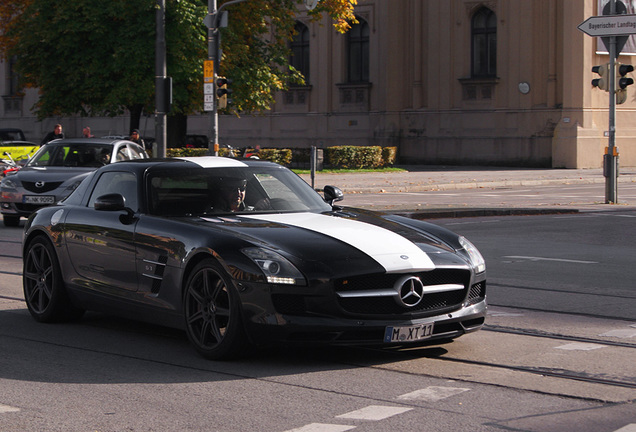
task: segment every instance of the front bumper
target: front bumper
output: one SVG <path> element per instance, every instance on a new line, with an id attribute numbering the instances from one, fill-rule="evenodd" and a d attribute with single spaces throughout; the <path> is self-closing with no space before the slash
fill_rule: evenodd
<path id="1" fill-rule="evenodd" d="M 437 340 L 450 340 L 480 329 L 484 325 L 487 312 L 487 305 L 485 293 L 485 279 L 477 284 L 483 287 L 478 295 L 468 295 L 460 304 L 450 307 L 416 313 L 417 317 L 412 316 L 360 314 L 349 313 L 334 305 L 333 298 L 318 295 L 304 304 L 316 306 L 300 310 L 289 304 L 282 306 L 276 301 L 272 301 L 272 291 L 259 289 L 253 285 L 249 287 L 239 284 L 242 300 L 243 316 L 247 332 L 254 344 L 277 342 L 294 344 L 363 345 L 398 346 L 407 344 L 411 346 L 425 344 Z M 387 327 L 409 327 L 433 323 L 433 332 L 428 338 L 406 343 L 402 342 L 384 342 Z"/>

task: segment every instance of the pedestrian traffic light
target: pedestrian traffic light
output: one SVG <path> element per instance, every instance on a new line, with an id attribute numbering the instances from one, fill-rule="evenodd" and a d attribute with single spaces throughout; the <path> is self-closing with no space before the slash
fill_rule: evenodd
<path id="1" fill-rule="evenodd" d="M 627 98 L 627 92 L 626 88 L 630 85 L 634 84 L 634 80 L 626 75 L 634 71 L 634 66 L 627 64 L 623 64 L 617 63 L 617 78 L 616 101 L 617 104 L 621 104 L 625 102 Z"/>
<path id="2" fill-rule="evenodd" d="M 592 80 L 592 86 L 597 87 L 602 90 L 609 91 L 609 68 L 610 64 L 609 63 L 592 67 L 592 72 L 597 73 L 601 77 Z"/>
<path id="3" fill-rule="evenodd" d="M 232 92 L 232 90 L 228 88 L 228 85 L 232 83 L 232 80 L 224 77 L 218 77 L 216 81 L 216 92 L 218 103 L 217 107 L 220 109 L 226 108 L 228 101 L 228 97 Z"/>

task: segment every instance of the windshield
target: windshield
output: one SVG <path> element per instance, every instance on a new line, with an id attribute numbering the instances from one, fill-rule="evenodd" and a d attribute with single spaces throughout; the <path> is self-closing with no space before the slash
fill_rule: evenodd
<path id="1" fill-rule="evenodd" d="M 110 159 L 112 152 L 113 146 L 109 144 L 92 145 L 80 143 L 65 145 L 45 145 L 37 152 L 28 164 L 31 167 L 99 167 L 105 165 Z"/>
<path id="2" fill-rule="evenodd" d="M 150 203 L 150 213 L 161 216 L 197 216 L 239 213 L 260 213 L 310 211 L 315 212 L 330 211 L 331 207 L 305 182 L 295 174 L 286 168 L 266 166 L 233 168 L 207 168 L 183 170 L 175 170 L 152 173 L 148 180 Z"/>

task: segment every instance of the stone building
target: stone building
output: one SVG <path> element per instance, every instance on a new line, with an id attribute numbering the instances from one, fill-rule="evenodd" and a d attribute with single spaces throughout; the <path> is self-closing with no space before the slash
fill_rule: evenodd
<path id="1" fill-rule="evenodd" d="M 531 166 L 577 168 L 600 168 L 607 140 L 609 93 L 592 86 L 592 66 L 609 62 L 601 42 L 576 28 L 589 17 L 597 15 L 608 0 L 360 0 L 355 8 L 359 22 L 346 35 L 337 34 L 327 19 L 320 23 L 311 23 L 302 13 L 297 20 L 298 35 L 291 44 L 294 65 L 307 75 L 307 85 L 278 94 L 276 104 L 265 116 L 220 116 L 220 141 L 234 146 L 295 147 L 346 145 L 396 146 L 401 163 Z M 0 66 L 0 92 L 5 99 L 0 115 L 1 127 L 16 126 L 40 136 L 50 128 L 47 122 L 35 123 L 28 110 L 37 95 L 29 92 L 19 101 L 14 97 L 9 62 Z M 636 86 L 629 87 L 627 101 L 616 108 L 616 141 L 622 166 L 636 166 Z M 96 134 L 109 134 L 125 129 L 126 121 L 117 119 L 89 119 Z M 203 114 L 188 119 L 188 133 L 208 134 L 210 116 Z M 618 59 L 623 63 L 632 63 L 633 35 Z M 66 129 L 77 127 L 79 137 L 85 119 L 66 119 Z M 149 132 L 154 132 L 154 120 L 149 116 Z M 631 0 L 624 0 L 631 14 Z"/>

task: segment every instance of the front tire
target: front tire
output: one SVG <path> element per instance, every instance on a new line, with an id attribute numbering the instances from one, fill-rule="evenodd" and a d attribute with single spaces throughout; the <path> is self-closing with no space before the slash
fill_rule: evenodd
<path id="1" fill-rule="evenodd" d="M 60 322 L 73 320 L 82 316 L 84 310 L 74 307 L 69 298 L 64 285 L 58 260 L 53 247 L 46 237 L 39 236 L 32 240 L 28 246 L 25 254 L 23 266 L 23 284 L 24 296 L 30 313 L 38 322 Z"/>
<path id="2" fill-rule="evenodd" d="M 184 316 L 188 338 L 197 351 L 206 358 L 216 360 L 235 358 L 243 354 L 248 344 L 242 321 L 238 296 L 225 272 L 215 260 L 205 259 L 194 267 L 187 280 L 184 291 Z"/>

